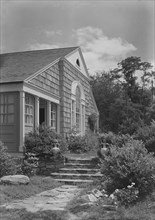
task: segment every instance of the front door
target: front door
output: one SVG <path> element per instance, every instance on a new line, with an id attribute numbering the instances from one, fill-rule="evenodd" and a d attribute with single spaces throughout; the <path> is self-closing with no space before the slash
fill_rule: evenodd
<path id="1" fill-rule="evenodd" d="M 46 121 L 47 113 L 46 115 L 47 109 L 47 105 L 45 100 L 41 99 L 40 99 L 39 114 L 39 123 L 40 125 L 45 124 L 46 124 L 46 123 L 47 119 Z"/>

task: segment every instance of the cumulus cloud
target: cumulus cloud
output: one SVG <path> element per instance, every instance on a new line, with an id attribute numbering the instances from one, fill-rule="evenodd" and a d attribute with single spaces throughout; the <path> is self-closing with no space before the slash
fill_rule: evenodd
<path id="1" fill-rule="evenodd" d="M 108 71 L 108 70 L 116 67 L 118 62 L 130 55 L 130 54 L 136 50 L 135 46 L 120 38 L 121 37 L 115 38 L 110 38 L 104 35 L 103 31 L 102 30 L 98 28 L 94 28 L 89 26 L 90 27 L 86 27 L 75 30 L 73 30 L 73 36 L 76 40 L 78 45 L 82 48 L 83 54 L 85 58 L 87 65 L 88 68 L 91 74 L 94 74 L 95 72 L 104 70 Z"/>

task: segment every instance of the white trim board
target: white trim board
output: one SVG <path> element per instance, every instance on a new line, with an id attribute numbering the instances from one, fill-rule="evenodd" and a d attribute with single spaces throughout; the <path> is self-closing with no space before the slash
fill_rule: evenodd
<path id="1" fill-rule="evenodd" d="M 46 100 L 50 101 L 57 104 L 61 104 L 60 103 L 59 99 L 57 99 L 45 94 L 42 92 L 40 92 L 28 87 L 25 85 L 23 87 L 23 91 L 31 94 L 36 96 L 40 98 L 42 98 Z"/>

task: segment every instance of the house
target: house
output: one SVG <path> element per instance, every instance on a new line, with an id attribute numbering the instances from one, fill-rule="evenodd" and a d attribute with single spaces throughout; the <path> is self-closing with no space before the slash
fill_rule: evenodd
<path id="1" fill-rule="evenodd" d="M 42 50 L 9 53 L 0 55 L 0 140 L 4 142 L 10 152 L 23 152 L 24 138 L 27 133 L 35 129 L 42 123 L 53 128 L 56 132 L 65 136 L 71 129 L 76 127 L 76 131 L 82 135 L 84 135 L 86 130 L 88 127 L 88 117 L 93 113 L 99 114 L 95 103 L 89 82 L 90 78 L 87 69 L 80 47 L 70 47 L 64 48 Z"/>

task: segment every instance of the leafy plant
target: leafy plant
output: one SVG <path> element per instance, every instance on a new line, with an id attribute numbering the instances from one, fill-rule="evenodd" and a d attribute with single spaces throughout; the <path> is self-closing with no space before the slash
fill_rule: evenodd
<path id="1" fill-rule="evenodd" d="M 154 152 L 155 154 L 155 124 L 153 120 L 151 124 L 152 125 L 141 127 L 137 130 L 137 131 L 134 136 L 135 139 L 142 140 L 145 145 L 145 146 L 149 152 Z"/>
<path id="2" fill-rule="evenodd" d="M 120 204 L 118 205 L 123 205 L 127 207 L 127 206 L 132 205 L 138 200 L 138 196 L 139 192 L 137 188 L 133 187 L 132 183 L 131 186 L 127 186 L 127 188 L 119 189 L 120 190 L 116 189 L 113 194 L 116 199 L 117 202 L 115 202 Z"/>
<path id="3" fill-rule="evenodd" d="M 93 151 L 97 152 L 96 151 L 98 147 L 98 135 L 89 130 L 88 130 L 84 136 L 81 136 L 75 133 L 74 130 L 70 133 L 68 140 L 68 148 L 71 152 L 76 153 L 95 152 Z"/>
<path id="4" fill-rule="evenodd" d="M 16 163 L 16 162 L 7 151 L 7 147 L 5 146 L 3 142 L 0 141 L 0 177 L 7 175 L 13 175 L 21 172 L 21 165 Z"/>
<path id="5" fill-rule="evenodd" d="M 85 137 L 79 136 L 71 136 L 68 143 L 68 148 L 70 151 L 70 152 L 74 153 L 78 153 L 87 152 L 89 148 L 88 147 Z"/>
<path id="6" fill-rule="evenodd" d="M 91 131 L 94 132 L 97 127 L 97 119 L 98 117 L 96 113 L 91 113 L 93 114 L 89 115 L 88 120 L 88 124 Z"/>
<path id="7" fill-rule="evenodd" d="M 129 139 L 121 148 L 117 146 L 114 146 L 110 148 L 110 153 L 109 155 L 105 155 L 104 160 L 102 160 L 101 171 L 107 179 L 104 183 L 104 185 L 109 194 L 113 193 L 116 189 L 123 189 L 123 188 L 127 189 L 127 186 L 134 182 L 135 184 L 135 188 L 137 188 L 139 192 L 138 196 L 140 197 L 137 199 L 142 199 L 151 194 L 155 186 L 155 178 L 153 174 L 155 169 L 155 163 L 152 154 L 148 153 L 143 143 L 140 141 L 132 139 Z"/>
<path id="8" fill-rule="evenodd" d="M 107 132 L 109 133 L 103 133 L 99 134 L 98 138 L 100 146 L 103 143 L 107 143 L 108 145 L 112 145 L 112 146 L 114 145 L 120 147 L 121 147 L 129 140 L 133 138 L 130 135 L 126 134 L 121 134 L 117 135 L 112 132 Z"/>
<path id="9" fill-rule="evenodd" d="M 44 126 L 40 126 L 38 129 L 33 132 L 28 133 L 28 134 L 25 138 L 25 151 L 28 152 L 34 153 L 41 156 L 42 155 L 47 154 L 47 155 L 52 153 L 52 147 L 54 146 L 56 139 L 59 143 L 59 145 L 61 152 L 64 152 L 67 148 L 67 144 L 64 138 L 63 138 L 55 132 L 49 127 Z"/>

